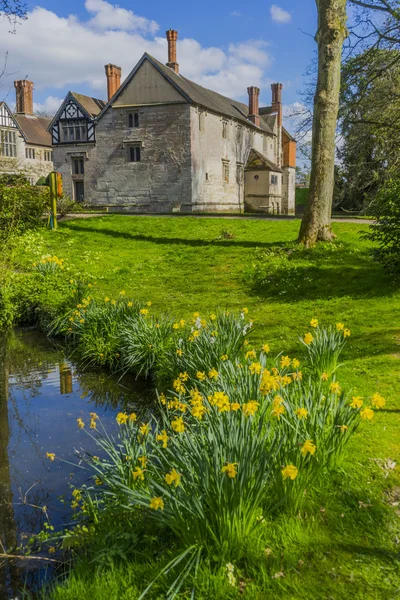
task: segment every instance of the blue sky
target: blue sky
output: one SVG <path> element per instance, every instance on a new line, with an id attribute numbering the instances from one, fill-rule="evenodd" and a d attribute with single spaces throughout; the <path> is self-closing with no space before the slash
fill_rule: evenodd
<path id="1" fill-rule="evenodd" d="M 278 0 L 270 2 L 263 1 L 255 3 L 256 10 L 250 11 L 250 3 L 221 0 L 204 0 L 200 3 L 175 0 L 173 4 L 158 0 L 146 3 L 126 0 L 119 0 L 118 5 L 112 0 L 38 0 L 38 2 L 28 2 L 29 20 L 18 27 L 15 35 L 8 34 L 9 25 L 0 19 L 0 57 L 9 52 L 6 73 L 0 80 L 0 99 L 6 99 L 11 107 L 14 102 L 13 80 L 27 77 L 35 82 L 35 102 L 39 108 L 53 110 L 69 89 L 105 99 L 104 63 L 111 62 L 122 65 L 124 78 L 145 50 L 166 62 L 165 29 L 173 28 L 179 31 L 178 60 L 183 74 L 205 86 L 235 98 L 246 101 L 248 85 L 258 85 L 261 89 L 261 104 L 270 104 L 270 82 L 281 81 L 284 85 L 284 105 L 291 105 L 299 101 L 298 91 L 302 88 L 304 73 L 315 49 L 316 10 L 314 0 Z"/>

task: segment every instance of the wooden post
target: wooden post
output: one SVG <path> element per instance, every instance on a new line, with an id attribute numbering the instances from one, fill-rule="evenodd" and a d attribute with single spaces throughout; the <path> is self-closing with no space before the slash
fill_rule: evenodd
<path id="1" fill-rule="evenodd" d="M 60 173 L 56 172 L 51 172 L 49 176 L 50 190 L 50 214 L 49 225 L 51 229 L 57 229 L 57 199 L 61 197 L 63 192 L 62 187 L 62 177 Z"/>

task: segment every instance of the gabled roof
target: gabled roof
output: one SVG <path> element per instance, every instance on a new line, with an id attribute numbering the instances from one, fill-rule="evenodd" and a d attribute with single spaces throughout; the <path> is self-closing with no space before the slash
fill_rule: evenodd
<path id="1" fill-rule="evenodd" d="M 106 104 L 105 101 L 74 92 L 69 91 L 54 117 L 49 123 L 46 130 L 50 131 L 53 125 L 59 118 L 63 110 L 67 103 L 71 100 L 77 104 L 82 111 L 86 114 L 89 119 L 94 119 L 99 114 Z"/>
<path id="2" fill-rule="evenodd" d="M 283 133 L 287 136 L 290 141 L 292 141 L 296 142 L 296 139 L 283 127 L 282 126 Z"/>
<path id="3" fill-rule="evenodd" d="M 36 115 L 14 114 L 13 116 L 21 131 L 26 143 L 36 145 L 52 147 L 52 142 L 51 137 L 47 129 L 50 123 L 50 119 L 34 116 Z"/>
<path id="4" fill-rule="evenodd" d="M 253 148 L 252 148 L 249 154 L 246 164 L 245 170 L 269 170 L 275 172 L 282 172 L 281 168 L 275 164 L 262 154 Z"/>
<path id="5" fill-rule="evenodd" d="M 147 60 L 177 89 L 188 102 L 202 107 L 218 114 L 236 119 L 241 122 L 258 129 L 248 118 L 249 111 L 247 105 L 224 96 L 218 93 L 203 87 L 181 75 L 176 74 L 171 68 L 160 62 L 149 54 L 145 53 L 123 83 L 98 116 L 97 119 L 101 118 L 107 108 L 115 101 L 132 79 L 145 60 Z M 273 132 L 267 123 L 261 119 L 260 128 L 269 134 L 273 134 Z"/>
<path id="6" fill-rule="evenodd" d="M 104 107 L 106 105 L 105 101 L 84 95 L 74 92 L 70 92 L 75 99 L 88 114 L 92 117 L 96 117 Z"/>

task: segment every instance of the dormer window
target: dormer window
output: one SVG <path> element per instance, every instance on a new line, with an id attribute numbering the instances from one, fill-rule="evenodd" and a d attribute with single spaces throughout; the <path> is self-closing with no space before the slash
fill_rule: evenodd
<path id="1" fill-rule="evenodd" d="M 129 113 L 128 118 L 128 127 L 131 128 L 135 128 L 139 127 L 139 113 L 137 112 L 133 112 L 135 113 Z"/>

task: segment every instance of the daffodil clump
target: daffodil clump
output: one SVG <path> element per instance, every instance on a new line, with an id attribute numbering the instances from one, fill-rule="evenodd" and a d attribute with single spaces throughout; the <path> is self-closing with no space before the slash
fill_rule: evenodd
<path id="1" fill-rule="evenodd" d="M 102 457 L 83 456 L 92 475 L 93 486 L 85 491 L 90 499 L 85 505 L 101 502 L 114 508 L 120 506 L 136 515 L 155 522 L 160 531 L 172 534 L 184 550 L 176 559 L 176 565 L 184 558 L 188 574 L 201 557 L 218 556 L 222 563 L 242 558 L 246 541 L 265 516 L 271 517 L 280 506 L 296 512 L 321 473 L 329 474 L 341 458 L 346 444 L 361 422 L 373 421 L 375 411 L 385 407 L 385 398 L 377 392 L 366 398 L 346 393 L 337 377 L 337 368 L 319 374 L 312 362 L 284 354 L 272 355 L 268 343 L 257 349 L 246 343 L 235 358 L 217 354 L 208 362 L 205 356 L 196 364 L 188 361 L 170 383 L 170 391 L 159 394 L 159 414 L 143 422 L 135 414 L 121 411 L 117 415 L 118 439 L 108 436 L 95 413 L 77 419 L 77 427 L 96 440 Z M 331 333 L 319 329 L 313 318 L 313 341 L 326 339 Z M 198 337 L 211 335 L 204 324 Z M 49 451 L 47 457 L 52 463 L 57 457 Z M 139 313 L 139 318 L 149 319 L 149 314 Z M 179 332 L 187 326 L 179 323 Z M 335 328 L 341 336 L 343 329 Z"/>
<path id="2" fill-rule="evenodd" d="M 47 255 L 43 255 L 40 259 L 32 264 L 33 268 L 38 272 L 44 275 L 49 273 L 53 273 L 58 270 L 63 270 L 65 266 L 64 259 L 61 259 L 56 256 Z"/>
<path id="3" fill-rule="evenodd" d="M 351 331 L 341 322 L 336 323 L 336 325 L 327 327 L 321 327 L 317 318 L 313 317 L 310 322 L 310 329 L 299 339 L 307 350 L 307 367 L 311 370 L 319 377 L 324 375 L 331 377 L 339 366 L 339 357 L 346 343 L 346 339 L 350 337 Z"/>

